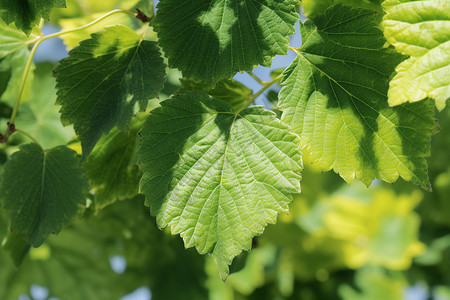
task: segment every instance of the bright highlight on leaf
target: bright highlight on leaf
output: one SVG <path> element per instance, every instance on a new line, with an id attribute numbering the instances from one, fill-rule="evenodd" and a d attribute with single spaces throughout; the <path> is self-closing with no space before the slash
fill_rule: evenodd
<path id="1" fill-rule="evenodd" d="M 9 105 L 13 105 L 18 93 L 21 80 L 30 51 L 28 49 L 28 42 L 33 39 L 27 36 L 13 25 L 7 25 L 0 19 L 0 100 L 9 104 Z M 33 72 L 30 72 L 22 96 L 23 100 L 27 100 L 29 95 L 33 77 Z M 31 70 L 34 70 L 34 64 L 31 65 Z"/>
<path id="2" fill-rule="evenodd" d="M 435 99 L 437 108 L 442 111 L 450 97 L 450 1 L 444 0 L 416 0 L 412 1 L 400 0 L 387 0 L 382 4 L 386 12 L 382 23 L 386 39 L 401 53 L 411 57 L 398 65 L 396 69 L 397 73 L 390 83 L 388 98 L 389 104 L 393 106 L 408 102 L 416 102 L 428 98 Z"/>
<path id="3" fill-rule="evenodd" d="M 130 29 L 124 26 L 119 25 L 111 27 L 107 27 L 105 31 L 93 34 L 91 39 L 81 42 L 80 46 L 69 52 L 69 57 L 62 60 L 55 71 L 58 93 L 57 103 L 62 105 L 61 112 L 61 119 L 64 125 L 72 123 L 81 141 L 84 158 L 90 153 L 96 143 L 104 133 L 108 133 L 115 125 L 123 131 L 131 119 L 137 104 L 141 110 L 145 109 L 149 99 L 156 96 L 163 86 L 165 79 L 165 65 L 158 49 L 156 43 L 144 40 Z"/>
<path id="4" fill-rule="evenodd" d="M 142 133 L 142 145 L 139 151 L 139 157 L 144 175 L 141 181 L 141 190 L 146 196 L 146 204 L 150 206 L 152 214 L 157 216 L 157 223 L 162 227 L 169 226 L 173 234 L 179 234 L 183 237 L 186 247 L 196 247 L 200 254 L 209 253 L 215 258 L 223 280 L 227 277 L 229 264 L 243 250 L 250 250 L 253 236 L 261 234 L 268 223 L 275 223 L 278 213 L 288 213 L 288 203 L 292 200 L 291 194 L 300 192 L 300 173 L 302 169 L 301 154 L 298 149 L 296 136 L 290 133 L 287 126 L 280 122 L 273 113 L 265 110 L 261 107 L 250 107 L 236 114 L 229 104 L 199 92 L 174 97 L 161 103 L 162 107 L 154 110 L 144 125 Z"/>
<path id="5" fill-rule="evenodd" d="M 347 266 L 355 269 L 367 265 L 378 265 L 393 270 L 405 270 L 410 268 L 413 258 L 423 253 L 426 246 L 417 239 L 420 225 L 420 220 L 418 216 L 413 210 L 423 197 L 421 193 L 417 191 L 408 195 L 397 196 L 393 191 L 381 189 L 375 192 L 369 201 L 363 201 L 361 195 L 354 197 L 339 195 L 331 197 L 328 210 L 323 216 L 323 221 L 326 232 L 331 237 L 346 242 L 341 249 Z"/>
<path id="6" fill-rule="evenodd" d="M 39 24 L 41 18 L 48 19 L 53 8 L 62 8 L 66 6 L 66 0 L 2 0 L 0 3 L 0 18 L 4 20 L 8 24 L 14 22 L 17 28 L 23 31 L 28 35 L 30 34 L 33 27 Z"/>
<path id="7" fill-rule="evenodd" d="M 87 189 L 87 182 L 79 165 L 79 161 L 75 156 L 75 152 L 63 146 L 43 151 L 37 144 L 27 144 L 20 147 L 20 151 L 13 154 L 10 160 L 5 164 L 2 181 L 0 198 L 6 210 L 11 222 L 11 226 L 15 231 L 24 233 L 31 244 L 36 247 L 41 245 L 49 234 L 59 232 L 63 226 L 79 211 L 80 206 L 85 203 L 84 193 Z"/>
<path id="8" fill-rule="evenodd" d="M 288 36 L 294 33 L 294 24 L 299 18 L 295 8 L 298 1 L 290 0 L 246 0 L 238 1 L 216 0 L 185 1 L 173 0 L 165 0 L 158 3 L 158 11 L 153 25 L 155 30 L 158 34 L 159 42 L 169 60 L 169 65 L 182 70 L 184 76 L 195 81 L 203 81 L 211 85 L 222 79 L 231 77 L 238 71 L 250 71 L 256 65 L 270 66 L 273 56 L 280 54 L 287 54 Z"/>
<path id="9" fill-rule="evenodd" d="M 299 55 L 285 71 L 281 84 L 280 101 L 279 107 L 283 110 L 282 121 L 291 126 L 300 137 L 300 145 L 310 154 L 312 162 L 317 162 L 323 170 L 335 169 L 349 184 L 356 176 L 368 186 L 375 177 L 392 183 L 400 176 L 429 190 L 430 186 L 427 173 L 426 157 L 430 155 L 430 137 L 435 129 L 433 105 L 429 102 L 410 104 L 392 108 L 388 107 L 386 96 L 390 76 L 401 58 L 393 49 L 383 48 L 385 41 L 381 32 L 374 21 L 375 13 L 367 10 L 349 8 L 338 5 L 328 9 L 325 15 L 320 15 L 306 21 L 301 27 L 303 46 L 297 51 Z"/>

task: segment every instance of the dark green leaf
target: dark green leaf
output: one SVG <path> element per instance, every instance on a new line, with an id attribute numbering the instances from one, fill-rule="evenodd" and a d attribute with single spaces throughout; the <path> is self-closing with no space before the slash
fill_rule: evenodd
<path id="1" fill-rule="evenodd" d="M 78 212 L 80 206 L 85 203 L 84 191 L 88 188 L 74 151 L 62 146 L 44 151 L 36 144 L 27 144 L 20 147 L 20 151 L 14 153 L 4 167 L 0 198 L 6 210 L 14 230 L 23 233 L 31 244 L 36 247 L 42 244 L 49 234 L 59 232 L 64 225 Z"/>
<path id="2" fill-rule="evenodd" d="M 165 0 L 158 3 L 158 11 L 153 25 L 158 34 L 160 44 L 169 60 L 169 65 L 182 70 L 184 76 L 195 81 L 203 81 L 213 86 L 218 80 L 232 77 L 238 71 L 251 71 L 255 65 L 270 66 L 273 57 L 277 54 L 287 54 L 288 36 L 294 33 L 294 24 L 299 18 L 294 5 L 298 2 L 294 0 L 247 0 L 237 1 L 215 0 L 184 1 L 174 0 Z"/>
<path id="3" fill-rule="evenodd" d="M 101 138 L 94 149 L 85 161 L 84 166 L 88 171 L 88 175 L 89 181 L 95 192 L 95 205 L 96 209 L 100 209 L 116 201 L 134 197 L 138 192 L 138 185 L 141 174 L 137 165 L 137 151 L 140 140 L 137 133 L 142 127 L 144 116 L 140 116 L 132 119 L 129 131 L 122 132 L 115 127 L 108 135 Z"/>
<path id="4" fill-rule="evenodd" d="M 28 35 L 30 34 L 33 27 L 39 24 L 41 18 L 48 19 L 53 8 L 62 8 L 66 6 L 66 0 L 2 0 L 0 3 L 0 18 L 4 20 L 8 24 L 14 22 L 17 27 Z"/>
<path id="5" fill-rule="evenodd" d="M 15 265 L 15 266 L 19 267 L 22 261 L 28 252 L 31 246 L 29 242 L 26 240 L 26 236 L 24 234 L 14 231 L 9 233 L 5 241 L 2 242 L 3 247 L 2 247 L 5 252 L 9 253 L 10 256 Z"/>
<path id="6" fill-rule="evenodd" d="M 165 78 L 165 65 L 158 49 L 156 43 L 144 40 L 129 28 L 119 25 L 105 28 L 105 31 L 93 34 L 91 39 L 81 42 L 80 46 L 69 52 L 69 57 L 62 60 L 55 71 L 58 93 L 58 104 L 62 104 L 61 113 L 61 119 L 64 125 L 73 123 L 76 132 L 80 138 L 84 157 L 90 153 L 101 136 L 108 133 L 116 124 L 120 130 L 124 130 L 131 119 L 137 104 L 141 110 L 145 109 L 149 99 L 155 96 L 162 89 Z"/>

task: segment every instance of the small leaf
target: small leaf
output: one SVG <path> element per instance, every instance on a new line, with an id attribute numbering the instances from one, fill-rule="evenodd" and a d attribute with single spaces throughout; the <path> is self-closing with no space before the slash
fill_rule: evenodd
<path id="1" fill-rule="evenodd" d="M 104 31 L 93 34 L 91 39 L 81 42 L 80 46 L 69 52 L 69 57 L 62 60 L 55 71 L 58 93 L 58 104 L 62 104 L 61 113 L 61 120 L 65 126 L 73 122 L 76 133 L 80 137 L 84 158 L 90 153 L 101 136 L 108 133 L 115 125 L 121 130 L 125 129 L 135 111 L 136 103 L 142 111 L 146 108 L 149 99 L 156 96 L 163 86 L 165 78 L 165 65 L 155 42 L 146 41 L 130 29 L 124 26 L 119 25 L 108 27 Z"/>
<path id="2" fill-rule="evenodd" d="M 450 2 L 439 0 L 416 0 L 412 1 L 402 0 L 388 0 L 383 3 L 386 14 L 383 19 L 382 25 L 386 39 L 401 53 L 411 57 L 398 65 L 396 69 L 397 73 L 390 83 L 388 98 L 389 104 L 393 106 L 408 102 L 415 102 L 429 98 L 435 99 L 437 108 L 441 110 L 445 107 L 446 101 L 450 99 Z"/>
<path id="3" fill-rule="evenodd" d="M 299 18 L 298 13 L 295 8 L 297 1 L 293 0 L 248 0 L 240 1 L 210 0 L 190 1 L 166 0 L 158 2 L 158 10 L 153 25 L 154 29 L 158 34 L 159 42 L 169 60 L 169 65 L 182 70 L 184 76 L 195 81 L 203 81 L 209 85 L 213 85 L 219 80 L 232 77 L 237 71 L 251 71 L 255 65 L 270 66 L 273 56 L 280 54 L 287 54 L 288 36 L 294 33 L 294 24 Z"/>
<path id="4" fill-rule="evenodd" d="M 8 24 L 14 22 L 18 29 L 22 30 L 28 35 L 30 34 L 33 27 L 39 24 L 41 18 L 48 19 L 53 8 L 62 8 L 66 7 L 66 0 L 7 0 L 0 2 L 0 18 L 4 20 Z"/>
<path id="5" fill-rule="evenodd" d="M 90 184 L 95 192 L 95 206 L 97 210 L 102 208 L 118 200 L 122 200 L 134 197 L 138 192 L 138 185 L 141 174 L 137 165 L 137 151 L 139 143 L 139 137 L 136 133 L 141 129 L 144 120 L 143 115 L 132 119 L 129 130 L 122 132 L 115 127 L 108 135 L 102 137 L 97 144 L 86 160 L 83 166 L 87 169 Z"/>
<path id="6" fill-rule="evenodd" d="M 152 214 L 157 216 L 157 222 L 160 227 L 169 226 L 173 234 L 179 234 L 183 237 L 186 247 L 196 247 L 200 254 L 209 253 L 214 257 L 223 280 L 228 275 L 228 266 L 243 249 L 250 250 L 253 236 L 261 234 L 268 223 L 276 223 L 277 213 L 287 213 L 292 198 L 291 193 L 300 193 L 301 154 L 296 145 L 297 139 L 295 135 L 289 132 L 288 127 L 275 118 L 274 114 L 259 107 L 250 107 L 238 113 L 234 112 L 229 104 L 199 92 L 186 94 L 161 102 L 161 108 L 154 109 L 144 125 L 142 133 L 142 145 L 138 153 L 144 175 L 141 181 L 141 189 L 146 196 L 146 204 L 150 206 Z"/>
<path id="7" fill-rule="evenodd" d="M 3 203 L 11 222 L 11 226 L 17 231 L 23 233 L 31 244 L 36 247 L 42 244 L 49 234 L 60 231 L 63 225 L 67 223 L 78 211 L 80 206 L 85 203 L 84 191 L 88 188 L 74 151 L 62 146 L 44 151 L 36 144 L 27 144 L 20 147 L 20 151 L 14 153 L 4 167 L 0 199 Z"/>
<path id="8" fill-rule="evenodd" d="M 421 186 L 430 191 L 425 157 L 430 156 L 430 137 L 435 132 L 434 107 L 430 101 L 390 108 L 387 103 L 387 94 L 389 78 L 402 57 L 392 49 L 384 48 L 385 40 L 375 21 L 375 13 L 367 10 L 357 9 L 337 5 L 327 10 L 327 14 L 308 19 L 301 27 L 303 46 L 297 51 L 299 55 L 285 71 L 281 84 L 279 108 L 283 110 L 282 121 L 290 125 L 299 136 L 301 148 L 310 154 L 311 162 L 317 162 L 323 170 L 334 169 L 350 184 L 356 176 L 368 186 L 375 177 L 388 182 L 394 182 L 400 176 Z"/>

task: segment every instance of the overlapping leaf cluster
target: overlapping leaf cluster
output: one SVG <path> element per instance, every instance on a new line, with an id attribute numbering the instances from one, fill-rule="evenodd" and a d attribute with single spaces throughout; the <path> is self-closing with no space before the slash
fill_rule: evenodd
<path id="1" fill-rule="evenodd" d="M 415 256 L 424 265 L 439 265 L 438 255 L 448 247 L 444 236 L 428 251 L 418 239 L 419 217 L 413 210 L 422 197 L 421 192 L 403 193 L 376 187 L 371 195 L 353 187 L 349 196 L 333 174 L 319 176 L 309 168 L 303 172 L 302 151 L 308 161 L 322 171 L 333 170 L 349 183 L 356 178 L 368 186 L 377 179 L 393 184 L 400 177 L 430 191 L 433 185 L 442 199 L 450 186 L 448 167 L 427 175 L 431 136 L 437 131 L 433 98 L 441 110 L 449 98 L 448 3 L 441 1 L 364 1 L 303 1 L 304 10 L 310 18 L 300 25 L 302 47 L 287 47 L 300 13 L 298 0 L 241 0 L 161 1 L 155 14 L 150 0 L 103 1 L 81 0 L 54 15 L 64 29 L 83 25 L 109 10 L 139 8 L 152 22 L 142 24 L 128 14 L 113 13 L 110 18 L 62 37 L 70 53 L 55 66 L 28 64 L 29 46 L 40 39 L 40 19 L 48 19 L 52 8 L 63 7 L 66 1 L 3 1 L 0 5 L 0 118 L 4 129 L 18 93 L 22 98 L 15 123 L 16 130 L 34 141 L 27 144 L 13 133 L 15 127 L 8 123 L 9 145 L 0 148 L 0 235 L 3 249 L 21 269 L 16 271 L 6 256 L 0 253 L 0 280 L 12 279 L 7 289 L 0 289 L 0 298 L 13 299 L 36 283 L 49 287 L 50 296 L 78 299 L 113 299 L 143 285 L 151 288 L 154 299 L 236 299 L 240 297 L 305 298 L 309 292 L 303 282 L 316 281 L 317 286 L 332 276 L 331 289 L 315 292 L 324 299 L 338 293 L 343 299 L 400 298 L 407 284 L 400 271 L 410 267 Z M 263 90 L 255 92 L 232 78 L 236 72 L 251 71 L 255 65 L 270 66 L 273 58 L 290 50 L 298 56 L 273 82 L 262 82 Z M 281 89 L 274 101 L 273 111 L 252 104 L 261 93 L 279 80 Z M 158 227 L 183 238 L 185 248 L 195 247 L 200 254 L 210 254 L 211 259 L 180 250 L 180 242 L 155 229 L 155 221 Z M 109 257 L 121 254 L 127 265 L 122 275 L 110 269 Z M 72 125 L 76 135 L 56 122 L 55 101 L 62 125 Z M 32 71 L 25 85 L 20 85 L 25 67 Z M 347 277 L 334 274 L 348 272 L 360 290 L 356 291 Z M 183 79 L 166 82 L 167 74 L 182 74 Z M 260 237 L 268 224 L 274 224 L 280 218 L 281 223 Z M 141 208 L 145 203 L 156 220 Z M 226 286 L 218 279 L 224 280 L 232 273 Z M 157 98 L 162 95 L 170 96 L 163 102 Z M 306 188 L 299 188 L 303 176 Z"/>

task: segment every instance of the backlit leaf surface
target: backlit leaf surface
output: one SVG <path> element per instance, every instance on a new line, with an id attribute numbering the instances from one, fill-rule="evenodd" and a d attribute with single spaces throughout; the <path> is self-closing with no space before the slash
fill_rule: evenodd
<path id="1" fill-rule="evenodd" d="M 401 53 L 411 57 L 398 65 L 396 69 L 397 73 L 391 82 L 388 96 L 390 105 L 397 105 L 407 102 L 416 102 L 428 98 L 435 99 L 437 108 L 441 110 L 445 107 L 446 101 L 450 99 L 450 1 L 442 0 L 418 0 L 413 1 L 397 0 L 388 0 L 383 3 L 386 14 L 383 19 L 383 26 L 386 39 Z"/>
<path id="2" fill-rule="evenodd" d="M 30 51 L 28 49 L 28 42 L 33 39 L 27 36 L 13 25 L 7 25 L 0 19 L 0 100 L 14 106 L 21 80 Z M 28 100 L 28 96 L 32 85 L 33 73 L 34 72 L 30 72 L 29 76 L 24 88 L 22 99 L 24 101 Z M 31 71 L 35 68 L 33 63 L 31 66 Z"/>
<path id="3" fill-rule="evenodd" d="M 300 145 L 310 154 L 312 162 L 317 162 L 323 170 L 335 169 L 349 184 L 356 176 L 368 186 L 375 177 L 392 183 L 400 176 L 430 190 L 425 157 L 430 155 L 430 136 L 435 131 L 434 108 L 430 101 L 390 108 L 387 103 L 387 94 L 389 78 L 402 57 L 389 48 L 383 48 L 385 41 L 381 32 L 374 21 L 375 13 L 364 9 L 353 9 L 338 5 L 328 9 L 326 14 L 307 20 L 301 27 L 303 45 L 298 51 L 298 56 L 286 70 L 281 83 L 282 87 L 279 106 L 283 110 L 282 121 L 291 126 L 293 131 L 301 137 Z"/>
<path id="4" fill-rule="evenodd" d="M 228 266 L 243 249 L 250 250 L 253 236 L 261 234 L 268 223 L 275 223 L 278 213 L 288 213 L 288 203 L 292 200 L 291 193 L 300 192 L 301 154 L 296 146 L 297 137 L 288 131 L 288 127 L 275 118 L 274 114 L 259 107 L 250 107 L 238 113 L 234 112 L 230 105 L 200 92 L 195 92 L 172 98 L 161 103 L 162 107 L 154 110 L 144 125 L 142 133 L 142 145 L 139 151 L 139 156 L 144 174 L 141 183 L 141 190 L 146 196 L 146 204 L 150 206 L 152 215 L 156 215 L 159 226 L 164 227 L 169 226 L 173 234 L 179 234 L 183 237 L 186 247 L 196 247 L 199 253 L 212 253 L 224 280 L 228 273 Z"/>
<path id="5" fill-rule="evenodd" d="M 240 1 L 214 0 L 186 1 L 166 0 L 158 3 L 158 10 L 153 26 L 158 35 L 160 45 L 169 59 L 169 65 L 180 69 L 185 77 L 198 81 L 203 81 L 212 85 L 221 79 L 232 77 L 238 71 L 251 71 L 255 65 L 269 66 L 273 57 L 277 54 L 287 54 L 288 36 L 294 33 L 294 25 L 299 17 L 295 7 L 298 1 L 290 0 L 244 0 Z"/>
<path id="6" fill-rule="evenodd" d="M 91 39 L 83 41 L 78 47 L 69 52 L 69 57 L 62 60 L 55 70 L 58 93 L 58 104 L 62 104 L 61 113 L 61 119 L 64 125 L 73 123 L 76 132 L 80 138 L 84 157 L 90 153 L 96 143 L 104 133 L 106 134 L 115 126 L 124 131 L 131 118 L 137 105 L 143 111 L 146 107 L 149 99 L 155 96 L 162 89 L 165 78 L 165 66 L 156 43 L 144 40 L 129 28 L 119 25 L 110 27 L 106 27 L 105 31 L 93 34 Z"/>

